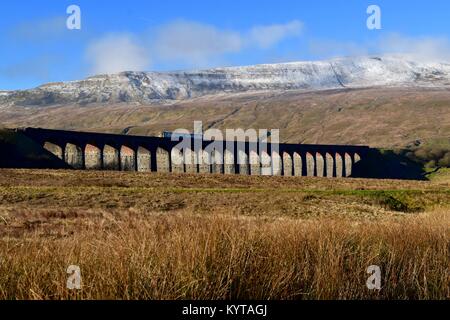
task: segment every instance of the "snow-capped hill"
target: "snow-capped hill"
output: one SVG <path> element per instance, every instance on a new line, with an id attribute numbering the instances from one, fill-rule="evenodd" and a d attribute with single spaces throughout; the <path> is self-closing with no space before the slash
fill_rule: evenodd
<path id="1" fill-rule="evenodd" d="M 119 74 L 94 76 L 80 81 L 47 84 L 31 90 L 0 92 L 0 105 L 34 105 L 75 104 L 133 102 L 143 103 L 167 100 L 180 100 L 217 93 L 234 93 L 250 91 L 302 89 L 309 90 L 322 90 L 327 89 L 373 87 L 373 86 L 444 87 L 450 86 L 450 64 L 416 62 L 405 58 L 392 56 L 388 57 L 374 57 L 342 58 L 324 61 L 271 64 L 242 67 L 218 68 L 206 70 L 161 73 L 155 72 L 124 72 Z"/>

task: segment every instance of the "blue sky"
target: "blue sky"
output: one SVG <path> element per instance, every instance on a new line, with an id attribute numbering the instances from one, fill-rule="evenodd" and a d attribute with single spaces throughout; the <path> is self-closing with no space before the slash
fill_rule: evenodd
<path id="1" fill-rule="evenodd" d="M 345 55 L 386 54 L 396 53 L 413 55 L 417 58 L 450 61 L 449 23 L 450 1 L 442 0 L 423 1 L 389 0 L 324 0 L 306 1 L 266 0 L 252 1 L 216 0 L 212 1 L 148 0 L 107 1 L 103 0 L 66 0 L 15 1 L 7 0 L 0 5 L 0 90 L 23 89 L 50 82 L 80 79 L 94 74 L 116 72 L 127 70 L 154 70 L 159 71 L 282 62 L 301 60 L 315 60 Z M 381 8 L 382 30 L 370 30 L 366 27 L 367 7 L 374 4 Z M 67 7 L 74 4 L 81 8 L 81 30 L 70 30 L 66 29 Z"/>

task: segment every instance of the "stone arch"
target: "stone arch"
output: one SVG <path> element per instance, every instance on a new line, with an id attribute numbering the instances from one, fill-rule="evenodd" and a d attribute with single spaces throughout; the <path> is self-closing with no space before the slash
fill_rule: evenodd
<path id="1" fill-rule="evenodd" d="M 355 164 L 361 161 L 361 156 L 357 153 L 354 154 L 354 159 L 353 163 Z"/>
<path id="2" fill-rule="evenodd" d="M 182 150 L 179 149 L 175 147 L 171 149 L 171 157 L 172 169 L 171 171 L 175 173 L 183 173 L 184 171 L 184 158 Z"/>
<path id="3" fill-rule="evenodd" d="M 293 164 L 292 159 L 289 153 L 285 152 L 283 154 L 283 175 L 286 176 L 292 176 L 293 174 Z"/>
<path id="4" fill-rule="evenodd" d="M 119 150 L 109 145 L 105 145 L 103 149 L 103 169 L 106 170 L 120 170 Z"/>
<path id="5" fill-rule="evenodd" d="M 198 164 L 197 156 L 196 152 L 189 148 L 186 148 L 185 151 L 184 155 L 185 171 L 187 173 L 197 173 L 197 162 Z"/>
<path id="6" fill-rule="evenodd" d="M 82 148 L 74 144 L 68 143 L 67 142 L 65 149 L 65 162 L 73 168 L 76 169 L 83 169 L 84 166 L 83 161 L 83 152 Z"/>
<path id="7" fill-rule="evenodd" d="M 278 152 L 272 152 L 272 175 L 277 176 L 281 176 L 282 172 L 282 161 L 281 157 Z"/>
<path id="8" fill-rule="evenodd" d="M 335 161 L 336 177 L 341 178 L 343 177 L 343 161 L 342 156 L 338 153 L 336 153 L 335 156 Z"/>
<path id="9" fill-rule="evenodd" d="M 50 142 L 45 142 L 43 148 L 57 157 L 62 160 L 63 160 L 63 152 L 62 148 L 58 145 Z"/>
<path id="10" fill-rule="evenodd" d="M 316 159 L 316 176 L 319 177 L 324 177 L 325 173 L 325 164 L 324 157 L 318 152 L 316 152 L 315 161 Z"/>
<path id="11" fill-rule="evenodd" d="M 101 170 L 102 168 L 102 153 L 99 147 L 96 146 L 91 144 L 87 144 L 85 147 L 85 169 L 88 170 Z"/>
<path id="12" fill-rule="evenodd" d="M 350 177 L 352 173 L 352 160 L 351 156 L 347 153 L 345 153 L 344 158 L 345 176 L 346 177 Z"/>
<path id="13" fill-rule="evenodd" d="M 235 158 L 233 152 L 229 151 L 231 150 L 226 149 L 224 153 L 224 173 L 227 174 L 235 174 Z"/>
<path id="14" fill-rule="evenodd" d="M 169 152 L 166 150 L 162 148 L 158 147 L 156 151 L 156 168 L 157 172 L 166 173 L 170 172 L 170 165 Z"/>
<path id="15" fill-rule="evenodd" d="M 260 155 L 261 169 L 260 168 L 261 175 L 269 176 L 273 175 L 272 168 L 272 159 L 270 155 L 266 151 L 262 151 Z"/>
<path id="16" fill-rule="evenodd" d="M 249 158 L 247 154 L 244 150 L 239 150 L 238 152 L 238 156 L 239 174 L 242 175 L 249 175 L 250 173 Z"/>
<path id="17" fill-rule="evenodd" d="M 250 170 L 250 174 L 253 175 L 259 175 L 261 174 L 261 170 L 259 156 L 257 152 L 251 149 L 249 158 Z"/>
<path id="18" fill-rule="evenodd" d="M 327 152 L 325 156 L 326 170 L 326 177 L 331 178 L 335 176 L 335 172 L 334 169 L 335 165 L 333 156 L 329 153 Z"/>
<path id="19" fill-rule="evenodd" d="M 350 177 L 354 175 L 355 165 L 356 164 L 361 161 L 361 157 L 358 153 L 354 153 L 353 156 L 349 155 L 349 159 L 348 161 L 350 164 L 351 169 L 348 170 L 348 174 L 347 177 Z M 347 166 L 347 163 L 346 164 Z"/>
<path id="20" fill-rule="evenodd" d="M 142 172 L 151 172 L 151 155 L 150 151 L 145 148 L 141 147 L 139 147 L 137 151 L 137 171 Z"/>
<path id="21" fill-rule="evenodd" d="M 121 170 L 124 171 L 136 171 L 136 165 L 135 161 L 136 161 L 135 157 L 136 157 L 134 150 L 126 146 L 121 146 L 120 155 Z"/>
<path id="22" fill-rule="evenodd" d="M 308 177 L 316 176 L 315 175 L 315 162 L 314 157 L 311 153 L 307 152 L 306 155 L 306 173 Z"/>
<path id="23" fill-rule="evenodd" d="M 199 172 L 202 173 L 211 173 L 211 161 L 209 152 L 208 152 L 205 150 L 200 150 L 200 154 L 199 159 L 200 159 L 199 166 Z"/>
<path id="24" fill-rule="evenodd" d="M 303 168 L 302 157 L 296 151 L 293 156 L 293 166 L 294 176 L 302 176 L 303 174 L 302 172 Z"/>
<path id="25" fill-rule="evenodd" d="M 211 172 L 217 174 L 222 174 L 223 172 L 223 161 L 222 154 L 219 150 L 215 149 L 213 149 L 211 153 Z"/>

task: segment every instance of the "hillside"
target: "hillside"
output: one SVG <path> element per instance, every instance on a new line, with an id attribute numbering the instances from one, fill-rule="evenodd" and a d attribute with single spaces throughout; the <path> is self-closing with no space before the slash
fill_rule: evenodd
<path id="1" fill-rule="evenodd" d="M 95 104 L 83 107 L 71 104 L 44 108 L 11 106 L 0 109 L 0 124 L 7 127 L 27 126 L 76 130 L 154 135 L 166 130 L 181 128 L 193 130 L 193 120 L 202 120 L 205 128 L 280 128 L 282 142 L 336 144 L 365 144 L 373 147 L 396 148 L 427 144 L 448 146 L 450 139 L 450 90 L 439 88 L 365 88 L 306 92 L 299 90 L 233 94 L 220 94 L 169 103 L 137 104 L 130 103 L 110 104 Z"/>

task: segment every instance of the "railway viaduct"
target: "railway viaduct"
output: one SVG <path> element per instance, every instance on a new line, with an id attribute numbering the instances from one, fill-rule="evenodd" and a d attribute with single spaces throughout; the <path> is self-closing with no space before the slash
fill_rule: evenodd
<path id="1" fill-rule="evenodd" d="M 254 149 L 253 144 L 246 141 L 238 146 L 238 142 L 215 141 L 223 146 L 222 152 L 215 149 L 207 151 L 211 141 L 200 141 L 201 149 L 195 153 L 190 150 L 177 150 L 178 141 L 173 141 L 168 138 L 68 131 L 33 128 L 15 129 L 24 134 L 73 168 L 83 170 L 113 170 L 146 172 L 207 173 L 253 175 L 315 176 L 322 177 L 351 177 L 356 164 L 367 155 L 370 148 L 363 146 L 329 145 L 285 144 L 279 144 L 276 151 L 271 151 L 270 142 L 264 150 Z"/>

